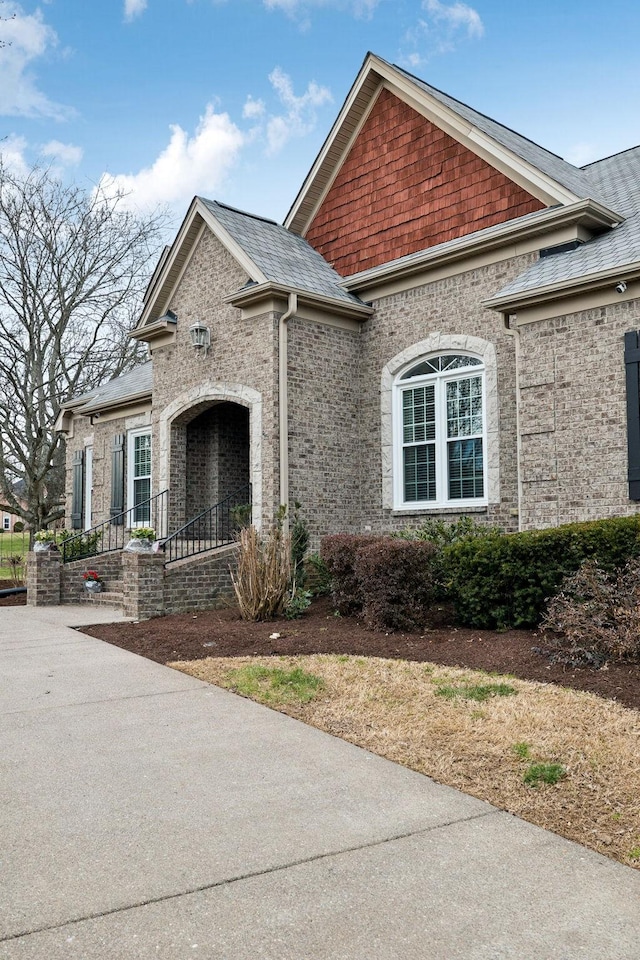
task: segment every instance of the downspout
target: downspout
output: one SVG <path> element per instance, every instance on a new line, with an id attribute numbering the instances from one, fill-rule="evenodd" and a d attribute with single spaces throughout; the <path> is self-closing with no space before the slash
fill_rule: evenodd
<path id="1" fill-rule="evenodd" d="M 296 293 L 289 293 L 288 307 L 284 314 L 280 317 L 278 333 L 279 355 L 278 393 L 279 399 L 279 481 L 280 503 L 287 508 L 283 523 L 284 533 L 288 531 L 289 519 L 288 512 L 289 490 L 288 419 L 288 339 L 287 326 L 289 319 L 296 313 L 298 306 L 298 297 Z"/>
<path id="2" fill-rule="evenodd" d="M 516 401 L 516 426 L 517 486 L 518 531 L 522 530 L 522 522 L 521 509 L 523 497 L 521 467 L 521 440 L 520 417 L 520 333 L 518 328 L 516 315 L 505 313 L 503 317 L 505 332 L 514 339 L 515 357 L 515 379 Z M 514 326 L 510 327 L 513 319 Z"/>

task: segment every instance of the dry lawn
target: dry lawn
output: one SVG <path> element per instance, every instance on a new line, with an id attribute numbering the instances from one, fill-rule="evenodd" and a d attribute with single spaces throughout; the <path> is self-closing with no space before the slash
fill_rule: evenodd
<path id="1" fill-rule="evenodd" d="M 316 655 L 295 657 L 215 658 L 170 664 L 174 668 L 227 689 L 236 690 L 232 672 L 251 664 L 290 670 L 299 668 L 325 681 L 323 686 L 308 703 L 269 695 L 269 705 L 318 728 L 456 788 L 626 864 L 640 869 L 640 713 L 593 695 L 554 686 L 422 663 L 335 655 Z M 448 699 L 436 693 L 440 687 L 498 683 L 505 682 L 517 692 L 508 696 L 493 696 L 482 702 L 460 698 Z M 561 764 L 567 775 L 554 785 L 527 786 L 522 779 L 532 762 Z M 265 698 L 259 691 L 252 696 L 264 702 Z"/>

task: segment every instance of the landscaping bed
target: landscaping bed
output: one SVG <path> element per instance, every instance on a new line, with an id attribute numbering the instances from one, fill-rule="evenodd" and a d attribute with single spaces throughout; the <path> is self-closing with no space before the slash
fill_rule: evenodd
<path id="1" fill-rule="evenodd" d="M 174 615 L 136 623 L 102 624 L 84 628 L 84 632 L 161 663 L 198 660 L 204 657 L 222 657 L 318 654 L 337 653 L 435 663 L 513 675 L 522 679 L 556 684 L 597 694 L 640 710 L 640 665 L 612 663 L 597 671 L 589 667 L 571 668 L 552 664 L 533 648 L 544 647 L 545 637 L 538 632 L 523 630 L 493 631 L 454 627 L 444 624 L 414 633 L 388 633 L 366 629 L 355 619 L 334 616 L 329 599 L 316 600 L 301 619 L 256 623 L 243 621 L 235 608 Z M 440 610 L 440 617 L 446 617 L 447 610 Z"/>

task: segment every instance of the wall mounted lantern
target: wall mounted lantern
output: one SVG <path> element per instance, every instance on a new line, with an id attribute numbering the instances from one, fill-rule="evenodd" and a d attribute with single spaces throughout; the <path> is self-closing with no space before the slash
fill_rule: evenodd
<path id="1" fill-rule="evenodd" d="M 189 327 L 191 343 L 194 348 L 198 353 L 202 350 L 206 356 L 211 342 L 210 328 L 199 322 L 196 322 Z"/>

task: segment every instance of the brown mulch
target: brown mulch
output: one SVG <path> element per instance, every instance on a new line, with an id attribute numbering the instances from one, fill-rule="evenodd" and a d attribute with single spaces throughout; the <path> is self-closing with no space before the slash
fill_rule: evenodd
<path id="1" fill-rule="evenodd" d="M 546 658 L 531 648 L 544 647 L 545 639 L 539 632 L 520 630 L 499 632 L 468 629 L 442 625 L 414 633 L 387 633 L 367 630 L 355 619 L 334 616 L 329 600 L 323 598 L 314 602 L 304 616 L 297 620 L 278 620 L 260 624 L 243 621 L 235 608 L 174 615 L 136 623 L 101 624 L 83 628 L 83 632 L 161 663 L 202 659 L 206 657 L 222 657 L 335 653 L 429 662 L 513 675 L 522 679 L 539 681 L 591 692 L 640 710 L 640 664 L 610 664 L 597 671 L 589 667 L 571 668 L 550 664 Z"/>
<path id="2" fill-rule="evenodd" d="M 26 594 L 22 594 L 12 595 L 4 597 L 0 597 L 0 606 L 26 605 Z"/>

